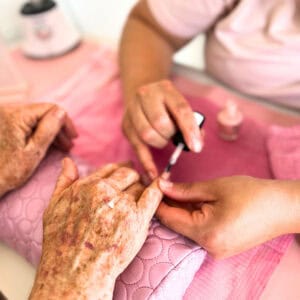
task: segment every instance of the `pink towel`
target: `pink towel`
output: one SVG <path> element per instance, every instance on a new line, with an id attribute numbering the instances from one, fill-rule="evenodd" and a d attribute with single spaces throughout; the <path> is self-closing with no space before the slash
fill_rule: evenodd
<path id="1" fill-rule="evenodd" d="M 288 127 L 288 128 L 276 126 L 272 126 L 270 130 L 267 143 L 271 164 L 273 173 L 276 178 L 283 179 L 300 179 L 300 126 Z"/>

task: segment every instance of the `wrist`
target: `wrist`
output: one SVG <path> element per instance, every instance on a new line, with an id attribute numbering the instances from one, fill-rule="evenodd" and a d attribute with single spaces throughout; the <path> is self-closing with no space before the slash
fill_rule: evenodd
<path id="1" fill-rule="evenodd" d="M 8 191 L 9 193 L 9 188 L 7 183 L 6 182 L 3 178 L 0 178 L 0 198 L 2 198 Z"/>
<path id="2" fill-rule="evenodd" d="M 108 268 L 106 264 L 102 265 L 100 261 L 100 263 L 95 262 L 91 268 L 88 268 L 79 273 L 78 269 L 70 270 L 70 268 L 60 270 L 58 267 L 51 268 L 52 263 L 46 262 L 42 259 L 37 272 L 36 277 L 30 296 L 29 300 L 46 299 L 62 299 L 71 300 L 75 299 L 79 300 L 88 299 L 95 299 L 112 300 L 114 287 L 117 275 L 112 268 Z M 72 262 L 69 266 L 73 266 Z"/>
<path id="3" fill-rule="evenodd" d="M 73 281 L 66 281 L 59 278 L 59 276 L 55 276 L 52 280 L 41 280 L 37 278 L 32 289 L 29 299 L 31 300 L 50 299 L 57 299 L 74 300 L 72 299 L 80 300 L 91 299 L 112 300 L 115 283 L 115 279 L 107 277 L 100 277 L 99 280 L 92 282 L 90 278 L 85 278 L 86 280 L 85 284 L 78 284 L 78 278 Z M 79 282 L 83 283 L 81 279 Z"/>
<path id="4" fill-rule="evenodd" d="M 281 201 L 282 205 L 281 205 L 284 218 L 284 224 L 283 228 L 287 228 L 284 233 L 300 233 L 300 180 L 277 180 L 273 183 L 275 183 L 274 190 L 276 186 L 279 191 L 279 195 L 281 196 Z"/>

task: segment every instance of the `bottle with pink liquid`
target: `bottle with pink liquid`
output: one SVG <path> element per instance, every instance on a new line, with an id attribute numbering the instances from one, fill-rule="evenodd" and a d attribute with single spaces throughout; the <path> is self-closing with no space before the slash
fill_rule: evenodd
<path id="1" fill-rule="evenodd" d="M 223 139 L 227 141 L 233 141 L 237 139 L 239 135 L 239 131 L 243 120 L 243 116 L 237 105 L 234 101 L 230 100 L 228 100 L 225 105 L 223 109 L 218 113 L 217 119 L 219 132 L 219 136 Z"/>

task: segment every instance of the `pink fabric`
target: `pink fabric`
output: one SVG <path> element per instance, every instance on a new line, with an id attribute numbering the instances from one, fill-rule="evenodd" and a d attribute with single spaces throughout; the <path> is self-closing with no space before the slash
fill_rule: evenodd
<path id="1" fill-rule="evenodd" d="M 148 238 L 142 249 L 134 260 L 120 277 L 116 283 L 114 294 L 114 299 L 122 300 L 133 299 L 131 300 L 150 299 L 154 299 L 169 300 L 182 299 L 188 286 L 191 282 L 195 274 L 203 262 L 206 252 L 189 240 L 184 238 L 163 226 L 158 221 L 153 221 L 149 231 Z"/>
<path id="2" fill-rule="evenodd" d="M 280 102 L 286 105 L 300 107 L 299 97 L 300 91 L 300 76 L 299 72 L 300 66 L 300 30 L 298 25 L 300 6 L 298 0 L 275 0 L 271 1 L 251 0 L 188 0 L 184 1 L 178 0 L 148 0 L 149 7 L 154 17 L 165 30 L 176 36 L 189 39 L 200 33 L 207 33 L 205 52 L 206 68 L 212 75 L 230 86 L 248 94 Z"/>
<path id="3" fill-rule="evenodd" d="M 22 77 L 19 71 L 11 58 L 11 57 L 7 50 L 0 40 L 0 103 L 17 102 L 27 101 L 28 85 Z"/>
<path id="4" fill-rule="evenodd" d="M 277 126 L 273 126 L 270 130 L 267 143 L 271 162 L 272 170 L 276 178 L 283 179 L 300 179 L 300 126 L 296 126 L 288 128 L 285 128 Z"/>

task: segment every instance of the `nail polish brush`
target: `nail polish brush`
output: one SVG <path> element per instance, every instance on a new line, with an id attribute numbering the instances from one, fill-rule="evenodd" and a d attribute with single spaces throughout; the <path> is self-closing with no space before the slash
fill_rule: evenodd
<path id="1" fill-rule="evenodd" d="M 169 160 L 168 164 L 164 170 L 163 174 L 167 174 L 170 173 L 171 168 L 175 165 L 179 158 L 183 150 L 184 151 L 190 151 L 184 140 L 182 133 L 179 131 L 172 137 L 173 144 L 177 146 L 176 147 Z M 198 112 L 194 112 L 194 116 L 197 124 L 201 129 L 203 125 L 205 120 L 205 119 L 204 115 Z"/>

